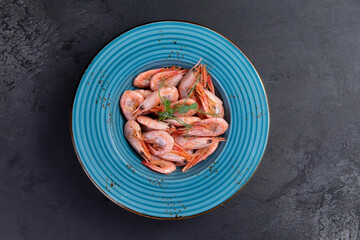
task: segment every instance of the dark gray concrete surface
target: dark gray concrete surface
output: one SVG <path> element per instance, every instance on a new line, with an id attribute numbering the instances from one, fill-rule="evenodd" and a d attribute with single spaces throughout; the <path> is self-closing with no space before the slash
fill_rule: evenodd
<path id="1" fill-rule="evenodd" d="M 0 239 L 219 239 L 360 239 L 359 227 L 360 199 L 360 7 L 360 1 L 232 1 L 228 0 L 216 1 L 124 1 L 106 0 L 102 1 L 48 0 L 39 1 L 21 0 L 0 0 L 0 218 Z M 263 79 L 269 98 L 271 117 L 271 127 L 268 147 L 261 165 L 252 180 L 238 195 L 223 206 L 207 214 L 191 219 L 179 221 L 162 221 L 143 218 L 120 208 L 108 200 L 94 187 L 81 168 L 73 150 L 69 130 L 69 115 L 75 88 L 85 68 L 102 46 L 119 34 L 135 26 L 151 21 L 168 19 L 192 21 L 212 28 L 231 39 L 250 57 Z"/>

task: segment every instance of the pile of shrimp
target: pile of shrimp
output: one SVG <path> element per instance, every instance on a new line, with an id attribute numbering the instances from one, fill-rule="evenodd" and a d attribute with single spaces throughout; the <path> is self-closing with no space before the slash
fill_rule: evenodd
<path id="1" fill-rule="evenodd" d="M 141 89 L 124 91 L 120 99 L 120 107 L 127 121 L 124 127 L 124 135 L 128 141 L 144 160 L 142 164 L 157 173 L 168 174 L 176 170 L 176 166 L 183 166 L 181 171 L 185 172 L 195 165 L 207 159 L 217 148 L 220 142 L 226 140 L 219 136 L 226 132 L 229 125 L 224 119 L 224 110 L 222 101 L 215 94 L 215 89 L 205 65 L 200 64 L 201 60 L 192 69 L 184 69 L 176 66 L 149 70 L 138 75 L 134 80 L 133 85 Z"/>

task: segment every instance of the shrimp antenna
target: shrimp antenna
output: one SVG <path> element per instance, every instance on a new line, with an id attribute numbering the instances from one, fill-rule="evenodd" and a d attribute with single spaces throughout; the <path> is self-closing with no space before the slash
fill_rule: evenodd
<path id="1" fill-rule="evenodd" d="M 201 63 L 202 59 L 201 57 L 200 60 L 189 70 L 193 70 L 195 68 Z"/>

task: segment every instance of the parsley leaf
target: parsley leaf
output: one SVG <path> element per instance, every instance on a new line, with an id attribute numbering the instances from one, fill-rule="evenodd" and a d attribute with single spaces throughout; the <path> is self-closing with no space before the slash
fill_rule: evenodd
<path id="1" fill-rule="evenodd" d="M 163 102 L 163 104 L 165 108 L 165 110 L 169 110 L 170 108 L 171 102 L 167 99 L 165 98 Z"/>
<path id="2" fill-rule="evenodd" d="M 181 106 L 178 111 L 181 115 L 182 114 L 189 112 L 188 111 L 196 109 L 198 106 L 198 104 L 197 103 L 193 103 L 193 104 Z"/>

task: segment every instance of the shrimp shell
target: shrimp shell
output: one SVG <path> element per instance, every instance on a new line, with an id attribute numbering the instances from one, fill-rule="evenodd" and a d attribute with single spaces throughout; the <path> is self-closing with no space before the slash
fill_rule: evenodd
<path id="1" fill-rule="evenodd" d="M 205 119 L 200 121 L 193 124 L 191 129 L 187 130 L 184 128 L 178 130 L 173 132 L 173 134 L 185 134 L 185 133 L 191 136 L 197 136 L 212 137 L 218 136 L 222 134 L 227 130 L 229 125 L 224 119 L 220 118 L 211 118 L 209 119 Z"/>
<path id="2" fill-rule="evenodd" d="M 170 68 L 168 71 L 166 71 L 160 72 L 152 76 L 151 80 L 150 81 L 150 86 L 151 90 L 156 91 L 160 86 L 162 81 L 165 86 L 177 86 L 183 77 L 187 70 L 181 70 L 178 68 Z M 174 70 L 170 70 L 170 69 L 172 69 Z"/>
<path id="3" fill-rule="evenodd" d="M 148 143 L 148 147 L 151 153 L 158 156 L 161 156 L 165 154 L 170 152 L 173 148 L 174 144 L 174 140 L 170 134 L 164 131 L 154 130 L 153 131 L 145 132 L 143 136 L 146 142 L 154 145 L 152 146 Z"/>
<path id="4" fill-rule="evenodd" d="M 150 162 L 142 161 L 142 164 L 154 171 L 157 172 L 164 174 L 169 174 L 176 170 L 176 165 L 172 162 L 164 160 L 154 160 Z"/>
<path id="5" fill-rule="evenodd" d="M 224 112 L 223 103 L 216 95 L 205 89 L 202 86 L 198 85 L 195 88 L 196 92 L 198 95 L 201 102 L 203 108 L 205 113 L 209 113 L 211 114 L 206 114 L 207 118 L 215 118 L 213 117 L 223 118 L 224 116 Z M 215 115 L 210 115 L 213 114 Z"/>
<path id="6" fill-rule="evenodd" d="M 120 99 L 120 106 L 121 108 L 123 113 L 127 120 L 131 120 L 130 119 L 134 120 L 136 116 L 133 113 L 135 109 L 137 109 L 144 100 L 143 96 L 137 92 L 128 90 L 123 93 Z"/>
<path id="7" fill-rule="evenodd" d="M 178 136 L 174 137 L 175 144 L 176 143 L 185 149 L 200 149 L 209 146 L 213 143 L 216 142 L 225 141 L 225 138 L 209 137 L 189 137 Z"/>
<path id="8" fill-rule="evenodd" d="M 196 81 L 196 76 L 194 72 L 196 72 L 198 71 L 197 67 L 200 63 L 202 59 L 200 59 L 198 63 L 185 74 L 180 83 L 178 87 L 178 88 L 180 99 L 185 99 L 190 91 L 194 85 Z"/>
<path id="9" fill-rule="evenodd" d="M 153 69 L 140 73 L 134 80 L 133 85 L 136 87 L 142 88 L 146 88 L 150 87 L 150 80 L 153 75 L 157 73 L 161 72 L 165 70 L 165 68 L 160 68 L 158 69 Z"/>
<path id="10" fill-rule="evenodd" d="M 169 153 L 162 155 L 161 158 L 168 161 L 179 163 L 184 163 L 184 164 L 188 162 L 188 159 L 175 153 L 169 152 Z"/>
<path id="11" fill-rule="evenodd" d="M 137 123 L 133 120 L 130 119 L 125 125 L 124 128 L 124 133 L 125 137 L 136 151 L 147 161 L 151 161 L 152 159 L 151 155 L 147 146 L 141 133 L 141 129 L 138 123 Z"/>
<path id="12" fill-rule="evenodd" d="M 163 122 L 153 119 L 149 117 L 143 116 L 138 116 L 137 119 L 138 122 L 148 128 L 145 129 L 148 130 L 160 130 L 169 131 L 170 129 L 174 131 L 176 129 L 173 127 L 171 128 L 168 123 Z"/>

